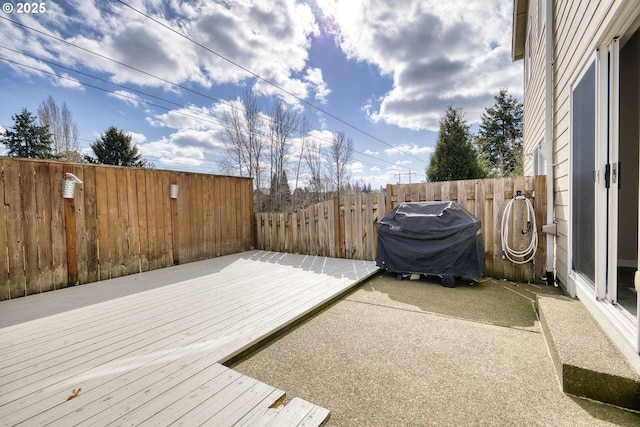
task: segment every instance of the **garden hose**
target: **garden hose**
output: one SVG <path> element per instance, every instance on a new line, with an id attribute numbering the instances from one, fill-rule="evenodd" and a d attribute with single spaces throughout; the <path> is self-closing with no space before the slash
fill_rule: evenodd
<path id="1" fill-rule="evenodd" d="M 538 239 L 534 208 L 531 202 L 523 195 L 518 191 L 513 199 L 508 202 L 504 210 L 502 221 L 501 235 L 502 245 L 502 257 L 508 259 L 515 264 L 525 264 L 533 260 L 536 252 Z M 531 239 L 528 247 L 523 250 L 518 250 L 514 249 L 509 246 L 509 240 L 510 232 L 509 225 L 512 208 L 515 201 L 524 201 L 527 212 L 527 228 L 522 231 L 522 235 L 532 233 Z"/>

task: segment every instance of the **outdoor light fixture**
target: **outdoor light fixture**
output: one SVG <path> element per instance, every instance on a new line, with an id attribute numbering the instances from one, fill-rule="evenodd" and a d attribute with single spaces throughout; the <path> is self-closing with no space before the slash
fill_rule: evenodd
<path id="1" fill-rule="evenodd" d="M 179 191 L 179 185 L 177 184 L 170 184 L 170 198 L 173 199 L 177 199 Z"/>
<path id="2" fill-rule="evenodd" d="M 62 197 L 66 199 L 73 199 L 75 196 L 75 190 L 76 184 L 81 184 L 83 183 L 78 177 L 71 173 L 66 173 L 62 181 Z"/>

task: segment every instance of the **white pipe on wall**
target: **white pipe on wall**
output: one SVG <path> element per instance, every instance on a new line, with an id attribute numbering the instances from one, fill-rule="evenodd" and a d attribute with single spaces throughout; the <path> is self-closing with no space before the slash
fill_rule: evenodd
<path id="1" fill-rule="evenodd" d="M 546 0 L 545 29 L 545 122 L 544 143 L 541 152 L 546 162 L 547 190 L 547 212 L 546 225 L 554 224 L 554 174 L 553 151 L 553 128 L 554 124 L 553 120 L 554 72 L 554 57 L 553 14 L 553 0 Z M 554 284 L 554 236 L 550 234 L 546 234 L 546 260 L 547 284 Z"/>

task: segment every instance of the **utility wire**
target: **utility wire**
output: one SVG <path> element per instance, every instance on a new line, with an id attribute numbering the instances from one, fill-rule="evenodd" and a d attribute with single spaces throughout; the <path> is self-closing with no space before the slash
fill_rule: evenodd
<path id="1" fill-rule="evenodd" d="M 192 93 L 246 112 L 247 111 L 236 106 L 187 87 L 168 80 L 155 75 L 67 41 L 63 39 L 0 15 L 1 18 L 32 31 L 60 42 L 74 47 L 112 62 Z M 129 87 L 111 82 L 105 79 L 50 61 L 3 46 L 0 47 L 73 72 L 119 87 L 183 108 L 189 109 L 193 108 Z M 99 90 L 112 94 L 116 96 L 170 111 L 167 107 L 127 95 L 114 92 L 91 84 L 66 77 L 11 60 L 7 58 L 0 58 L 5 61 L 40 72 L 52 75 L 56 77 L 66 79 Z M 293 96 L 297 99 L 351 127 L 377 140 L 379 139 L 366 133 L 337 117 L 283 89 L 269 81 L 235 63 L 181 34 L 143 13 L 138 11 L 152 20 L 209 51 L 219 56 L 258 78 Z M 174 111 L 177 113 L 195 119 L 219 125 L 225 127 L 223 123 L 213 120 L 208 120 L 202 117 L 190 115 L 180 111 Z M 354 150 L 354 153 L 398 167 L 394 162 L 388 161 L 372 155 Z M 408 153 L 383 141 L 378 140 L 386 145 L 417 159 L 422 162 L 424 161 Z M 378 167 L 380 165 L 360 160 L 363 164 Z M 328 142 L 330 141 L 313 135 L 313 139 Z M 128 7 L 137 10 L 124 3 Z"/>
<path id="2" fill-rule="evenodd" d="M 24 53 L 8 47 L 0 45 L 1 48 L 14 52 L 75 73 L 133 92 L 159 100 L 175 106 L 200 113 L 201 112 L 191 107 L 142 91 L 123 85 L 111 82 L 108 80 L 67 66 L 32 55 Z M 6 58 L 0 56 L 0 59 L 29 69 L 54 76 L 58 78 L 65 79 L 76 83 L 112 94 L 118 97 L 132 100 L 134 102 L 142 103 L 169 111 L 173 111 L 165 106 L 158 105 L 142 99 L 119 93 L 103 88 L 65 76 L 60 75 Z M 218 125 L 222 127 L 227 127 L 226 124 L 214 119 L 210 114 L 202 114 L 199 116 L 194 116 L 180 111 L 172 110 L 176 113 L 195 119 Z M 393 162 L 378 158 L 372 155 L 354 150 L 354 152 L 363 156 L 375 159 L 380 162 L 388 163 L 395 166 Z M 328 142 L 326 139 L 315 136 L 312 139 Z M 378 165 L 363 161 L 362 163 L 377 167 Z M 205 119 L 202 115 L 210 116 L 212 120 Z M 266 115 L 263 119 L 270 120 Z M 298 142 L 292 139 L 293 144 Z M 266 138 L 266 135 L 260 135 Z M 243 109 L 236 107 L 243 111 Z"/>
<path id="3" fill-rule="evenodd" d="M 276 88 L 282 92 L 293 97 L 303 103 L 315 109 L 349 127 L 387 146 L 393 148 L 406 155 L 426 164 L 424 160 L 417 157 L 405 151 L 393 146 L 385 141 L 351 124 L 320 107 L 308 101 L 289 91 L 277 84 L 265 78 L 221 54 L 198 42 L 162 22 L 121 0 L 115 0 L 119 3 L 152 21 L 166 29 L 211 53 L 246 72 L 250 75 Z"/>
<path id="4" fill-rule="evenodd" d="M 232 104 L 179 84 L 160 77 L 109 57 L 91 50 L 67 41 L 54 35 L 42 31 L 19 22 L 0 15 L 0 19 L 4 19 L 36 33 L 53 39 L 122 66 L 163 82 L 192 93 L 245 112 L 247 111 Z M 125 88 L 132 91 L 156 98 L 161 99 L 156 96 L 131 88 L 113 83 L 103 79 L 75 70 L 72 71 L 100 80 L 106 81 L 110 84 Z M 53 64 L 66 69 L 73 70 L 68 67 L 27 54 L 18 52 L 26 56 L 29 56 L 44 62 Z M 395 165 L 395 163 L 364 153 L 353 150 L 357 153 L 390 164 Z M 405 153 L 403 150 L 385 143 L 388 146 L 395 149 L 400 152 Z M 313 138 L 326 142 L 331 142 L 326 139 L 315 137 Z M 425 161 L 409 154 L 412 157 L 422 162 Z M 140 102 L 137 98 L 129 97 L 131 99 Z M 117 93 L 116 96 L 127 97 Z M 37 71 L 46 72 L 43 69 Z M 34 68 L 29 66 L 23 65 L 29 68 Z M 182 104 L 172 104 L 182 106 Z M 100 91 L 105 89 L 98 88 Z M 363 162 L 363 163 L 372 165 L 369 163 Z M 14 49 L 6 48 L 15 51 Z M 56 77 L 63 77 L 56 75 Z M 300 100 L 306 103 L 306 101 Z"/>
<path id="5" fill-rule="evenodd" d="M 0 56 L 0 60 L 39 72 L 63 79 L 114 95 L 120 98 L 130 99 L 134 102 L 141 103 L 168 111 L 194 119 L 214 124 L 226 128 L 225 124 L 216 120 L 209 120 L 201 116 L 196 116 L 180 111 L 171 109 L 165 106 L 154 103 L 138 98 L 129 95 L 123 94 L 66 76 L 59 75 L 50 71 L 25 64 Z M 193 108 L 159 97 L 152 95 L 118 84 L 112 83 L 99 77 L 75 70 L 69 67 L 60 66 L 69 71 L 75 72 L 125 89 L 135 91 L 173 105 L 193 111 Z M 393 162 L 378 158 L 372 155 L 354 150 L 354 152 L 362 156 L 369 157 L 382 162 L 388 163 L 395 166 Z M 361 160 L 358 160 L 362 163 L 374 167 L 380 167 L 380 164 L 375 164 Z M 292 139 L 291 144 L 301 144 L 301 142 Z M 315 137 L 311 138 L 323 141 L 327 140 L 313 136 Z M 24 55 L 36 59 L 41 59 L 30 55 Z M 50 61 L 44 61 L 50 64 L 56 64 Z M 267 135 L 261 134 L 264 139 Z M 82 139 L 84 141 L 93 142 L 93 141 Z M 0 45 L 0 49 L 5 47 Z M 206 115 L 213 118 L 212 115 Z"/>

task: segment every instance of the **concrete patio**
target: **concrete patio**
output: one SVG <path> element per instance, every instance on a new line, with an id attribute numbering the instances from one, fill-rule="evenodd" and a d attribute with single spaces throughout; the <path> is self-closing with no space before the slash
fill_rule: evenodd
<path id="1" fill-rule="evenodd" d="M 557 288 L 484 279 L 478 282 L 462 282 L 452 289 L 444 288 L 436 281 L 395 281 L 395 275 L 379 273 L 335 304 L 258 350 L 230 364 L 235 370 L 281 388 L 331 410 L 332 414 L 327 426 L 379 426 L 400 425 L 423 426 L 616 426 L 640 426 L 640 417 L 638 413 L 563 393 L 534 306 L 537 297 L 558 299 L 560 292 Z"/>

